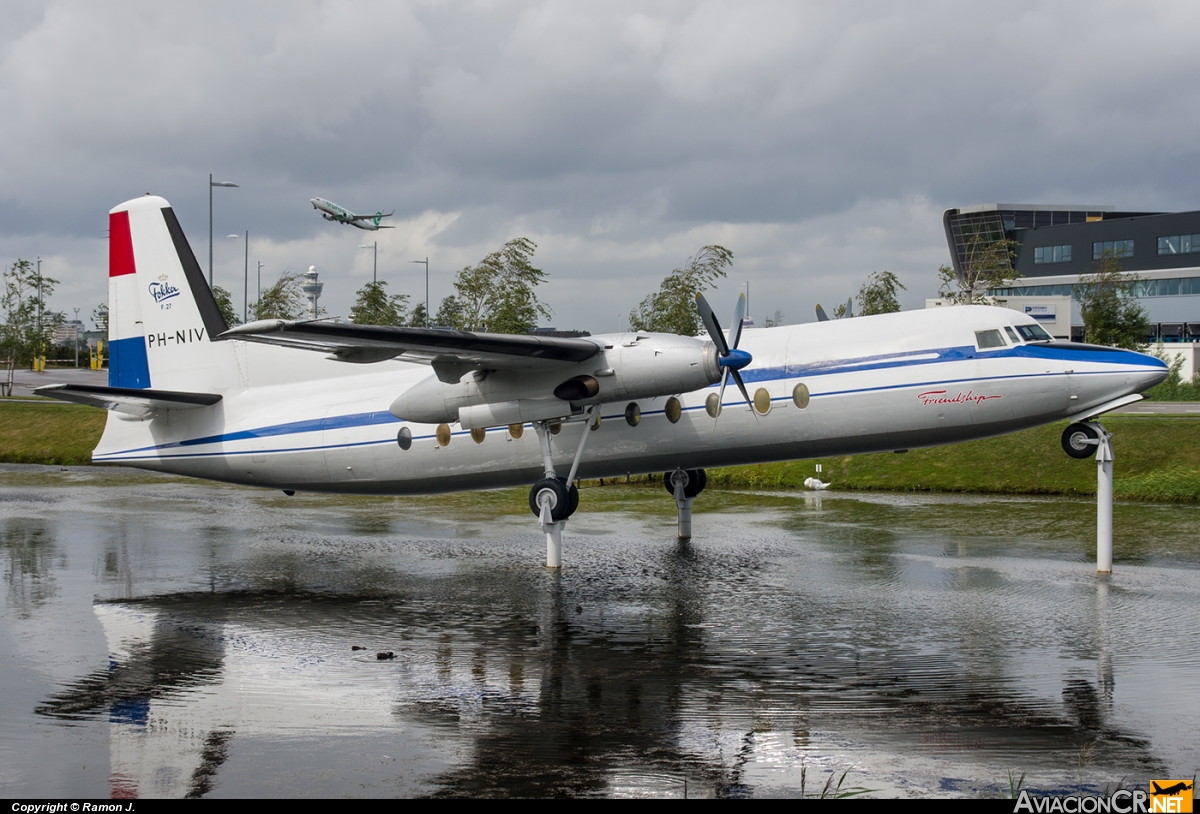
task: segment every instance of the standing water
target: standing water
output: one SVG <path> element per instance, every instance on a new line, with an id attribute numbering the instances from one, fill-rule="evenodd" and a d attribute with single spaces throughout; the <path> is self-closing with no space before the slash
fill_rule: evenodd
<path id="1" fill-rule="evenodd" d="M 696 504 L 693 542 L 674 540 L 674 505 L 661 488 L 589 487 L 564 536 L 562 572 L 543 569 L 544 540 L 521 491 L 420 498 L 364 498 L 278 493 L 109 469 L 0 466 L 0 550 L 4 571 L 0 783 L 13 796 L 795 796 L 869 789 L 871 796 L 999 796 L 1021 773 L 1032 791 L 1094 791 L 1196 773 L 1200 656 L 1192 638 L 1200 624 L 1200 509 L 1194 506 L 1117 504 L 1113 576 L 1095 574 L 1095 503 L 1071 499 L 868 494 L 704 493 Z"/>

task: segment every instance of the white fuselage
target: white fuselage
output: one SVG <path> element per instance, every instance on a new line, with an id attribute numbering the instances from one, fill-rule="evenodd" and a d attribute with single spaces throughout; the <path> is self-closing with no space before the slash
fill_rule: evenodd
<path id="1" fill-rule="evenodd" d="M 664 412 L 666 397 L 637 400 L 641 418 L 635 427 L 625 420 L 626 402 L 603 404 L 601 424 L 588 441 L 578 475 L 586 478 L 908 449 L 992 436 L 1067 418 L 1086 418 L 1091 410 L 1160 382 L 1167 370 L 1160 361 L 1131 351 L 1005 340 L 1004 347 L 979 349 L 974 332 L 1030 324 L 1032 320 L 1011 310 L 976 306 L 936 309 L 747 331 L 740 344 L 754 359 L 742 373 L 752 397 L 765 388 L 771 407 L 764 415 L 750 409 L 733 386 L 725 390 L 724 409 L 715 424 L 704 403 L 717 386 L 677 395 L 684 409 L 676 424 Z M 401 422 L 388 411 L 399 395 L 433 376 L 429 366 L 397 360 L 352 365 L 308 351 L 235 340 L 211 342 L 221 403 L 199 409 L 170 411 L 142 421 L 111 413 L 93 460 L 238 483 L 299 490 L 388 494 L 427 493 L 531 484 L 544 473 L 537 439 L 527 424 L 517 438 L 509 427 L 489 428 L 481 441 L 453 423 L 449 444 L 438 443 L 436 425 Z M 551 442 L 555 463 L 566 472 L 585 427 L 569 420 Z M 654 335 L 628 334 L 593 338 L 603 345 L 653 354 Z M 413 442 L 406 451 L 396 443 L 400 427 L 408 427 Z M 595 369 L 608 367 L 603 352 L 594 358 Z"/>

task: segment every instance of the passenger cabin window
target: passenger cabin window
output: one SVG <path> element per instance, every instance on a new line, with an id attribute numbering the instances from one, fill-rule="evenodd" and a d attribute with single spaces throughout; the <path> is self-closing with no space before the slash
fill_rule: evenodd
<path id="1" fill-rule="evenodd" d="M 1017 326 L 1017 330 L 1024 339 L 1029 342 L 1044 341 L 1052 341 L 1053 337 L 1046 332 L 1040 325 L 1021 325 Z"/>
<path id="2" fill-rule="evenodd" d="M 976 331 L 975 334 L 978 348 L 982 350 L 992 348 L 1005 347 L 1006 344 L 999 330 Z"/>
<path id="3" fill-rule="evenodd" d="M 1019 339 L 1017 334 L 1012 327 L 1006 325 L 1005 330 L 1014 345 L 1019 343 Z"/>

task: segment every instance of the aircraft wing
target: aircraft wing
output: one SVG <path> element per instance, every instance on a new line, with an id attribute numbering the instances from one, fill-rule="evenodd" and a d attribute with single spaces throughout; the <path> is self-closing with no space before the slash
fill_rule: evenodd
<path id="1" fill-rule="evenodd" d="M 372 363 L 398 357 L 405 361 L 431 364 L 440 381 L 455 383 L 467 372 L 480 369 L 513 371 L 550 369 L 583 361 L 599 353 L 602 346 L 589 339 L 464 332 L 455 330 L 364 325 L 315 321 L 263 320 L 234 327 L 220 336 L 323 352 L 341 361 L 356 363 Z"/>
<path id="2" fill-rule="evenodd" d="M 35 388 L 34 393 L 66 401 L 89 405 L 137 417 L 145 417 L 158 410 L 171 409 L 193 409 L 214 404 L 223 398 L 218 394 L 197 393 L 144 389 L 83 385 L 53 384 Z"/>
<path id="3" fill-rule="evenodd" d="M 393 211 L 385 214 L 381 213 L 371 214 L 361 214 L 347 213 L 347 220 L 351 222 L 355 221 L 386 217 L 391 217 L 394 213 L 394 209 Z"/>

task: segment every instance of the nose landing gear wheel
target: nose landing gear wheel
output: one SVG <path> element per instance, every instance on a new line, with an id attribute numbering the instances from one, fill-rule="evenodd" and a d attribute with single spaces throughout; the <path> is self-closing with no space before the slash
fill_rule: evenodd
<path id="1" fill-rule="evenodd" d="M 1064 451 L 1070 456 L 1077 459 L 1085 459 L 1094 455 L 1098 448 L 1099 433 L 1086 423 L 1075 423 L 1068 426 L 1063 432 L 1061 440 Z"/>
<path id="2" fill-rule="evenodd" d="M 579 502 L 579 495 L 577 487 L 572 484 L 568 486 L 563 478 L 542 478 L 531 487 L 529 498 L 530 509 L 535 516 L 541 516 L 541 503 L 544 494 L 550 501 L 551 520 L 557 522 L 566 520 L 577 510 Z"/>
<path id="3" fill-rule="evenodd" d="M 686 479 L 684 487 L 684 498 L 696 498 L 705 487 L 707 480 L 705 469 L 694 469 L 681 472 Z M 669 494 L 675 495 L 674 481 L 677 471 L 663 473 L 663 483 L 666 490 Z"/>

